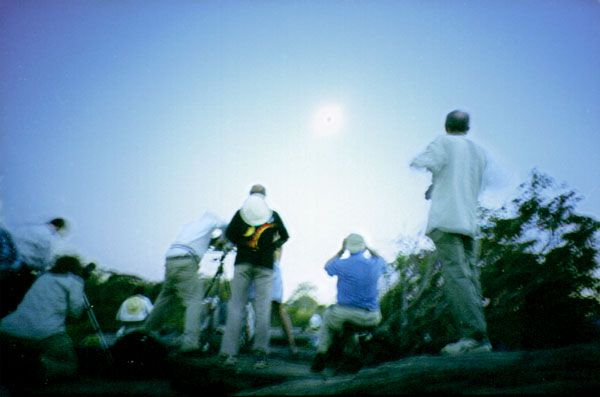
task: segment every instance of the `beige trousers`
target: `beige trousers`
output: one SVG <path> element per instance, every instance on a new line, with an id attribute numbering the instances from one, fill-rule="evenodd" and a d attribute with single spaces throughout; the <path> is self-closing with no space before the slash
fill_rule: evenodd
<path id="1" fill-rule="evenodd" d="M 168 315 L 180 301 L 185 308 L 184 321 L 184 328 L 181 343 L 181 349 L 191 350 L 200 348 L 199 344 L 200 330 L 203 313 L 203 306 L 202 301 L 204 293 L 204 288 L 198 274 L 199 265 L 193 257 L 183 257 L 167 258 L 165 266 L 166 270 L 165 281 L 152 311 L 146 320 L 145 327 L 149 330 L 159 330 Z"/>
<path id="2" fill-rule="evenodd" d="M 363 309 L 346 306 L 337 305 L 333 305 L 326 310 L 323 317 L 323 323 L 319 331 L 319 339 L 317 349 L 317 353 L 326 353 L 331 345 L 336 334 L 342 333 L 344 323 L 347 322 L 360 326 L 367 327 L 377 326 L 380 322 L 382 317 L 380 310 L 371 311 Z"/>

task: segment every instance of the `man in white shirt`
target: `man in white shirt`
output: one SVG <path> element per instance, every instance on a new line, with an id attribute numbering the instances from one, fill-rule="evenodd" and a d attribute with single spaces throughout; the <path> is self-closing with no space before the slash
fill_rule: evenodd
<path id="1" fill-rule="evenodd" d="M 31 224 L 25 225 L 16 229 L 12 235 L 18 254 L 17 262 L 13 266 L 21 267 L 25 266 L 38 271 L 44 271 L 52 264 L 56 251 L 59 240 L 66 231 L 67 227 L 66 221 L 62 218 L 55 218 L 43 224 Z"/>
<path id="2" fill-rule="evenodd" d="M 165 264 L 166 272 L 163 286 L 152 311 L 146 320 L 145 327 L 148 331 L 160 330 L 166 317 L 173 308 L 175 303 L 179 298 L 185 307 L 184 322 L 184 330 L 182 335 L 180 349 L 182 353 L 195 351 L 200 349 L 199 342 L 202 311 L 202 301 L 204 293 L 204 288 L 198 274 L 199 267 L 202 257 L 208 249 L 215 229 L 224 229 L 227 225 L 215 215 L 207 211 L 199 220 L 186 224 L 167 251 Z"/>
<path id="3" fill-rule="evenodd" d="M 456 110 L 447 115 L 445 126 L 447 134 L 437 138 L 427 146 L 426 150 L 411 162 L 411 167 L 426 169 L 432 173 L 432 184 L 425 195 L 432 200 L 426 232 L 436 245 L 442 273 L 444 297 L 458 328 L 457 342 L 446 345 L 442 350 L 441 354 L 455 354 L 491 351 L 483 309 L 477 262 L 477 242 L 475 238 L 478 231 L 477 217 L 478 197 L 482 186 L 483 176 L 487 161 L 483 150 L 465 136 L 469 128 L 469 114 Z"/>

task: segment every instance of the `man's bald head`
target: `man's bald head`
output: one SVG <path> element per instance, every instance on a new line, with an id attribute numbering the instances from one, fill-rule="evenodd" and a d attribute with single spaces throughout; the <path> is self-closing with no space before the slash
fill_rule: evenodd
<path id="1" fill-rule="evenodd" d="M 469 129 L 469 114 L 460 110 L 456 110 L 449 113 L 446 118 L 445 127 L 447 132 L 451 134 L 465 134 Z"/>
<path id="2" fill-rule="evenodd" d="M 254 184 L 256 185 L 253 185 L 250 191 L 250 194 L 257 194 L 255 193 L 261 194 L 264 196 L 266 196 L 266 188 L 262 185 L 258 184 Z"/>

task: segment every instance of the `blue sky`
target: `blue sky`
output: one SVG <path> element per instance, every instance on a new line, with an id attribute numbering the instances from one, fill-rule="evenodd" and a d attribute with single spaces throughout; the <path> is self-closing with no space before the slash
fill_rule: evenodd
<path id="1" fill-rule="evenodd" d="M 265 184 L 270 202 L 281 215 L 292 236 L 283 252 L 284 298 L 302 281 L 318 285 L 320 300 L 331 303 L 335 296 L 335 281 L 323 272 L 323 263 L 337 251 L 344 235 L 359 231 L 390 260 L 395 256 L 397 237 L 416 238 L 424 229 L 429 204 L 422 199 L 430 177 L 408 168 L 409 161 L 443 130 L 444 116 L 453 109 L 467 110 L 472 116 L 470 136 L 487 149 L 495 165 L 494 188 L 484 199 L 496 205 L 506 199 L 535 167 L 583 195 L 580 212 L 600 217 L 600 162 L 600 2 L 595 0 L 413 1 L 115 1 L 0 1 L 0 217 L 7 226 L 64 215 L 74 223 L 68 243 L 102 267 L 161 281 L 164 252 L 183 224 L 210 209 L 228 221 L 255 182 Z"/>

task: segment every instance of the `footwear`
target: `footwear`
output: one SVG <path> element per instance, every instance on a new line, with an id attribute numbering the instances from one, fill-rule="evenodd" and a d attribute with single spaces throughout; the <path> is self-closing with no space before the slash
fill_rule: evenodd
<path id="1" fill-rule="evenodd" d="M 223 365 L 228 366 L 235 366 L 237 363 L 237 357 L 236 357 L 232 355 L 228 355 L 223 357 Z"/>
<path id="2" fill-rule="evenodd" d="M 310 368 L 312 372 L 320 372 L 324 370 L 326 365 L 326 354 L 324 353 L 317 353 L 313 360 L 313 361 Z"/>
<path id="3" fill-rule="evenodd" d="M 262 369 L 267 367 L 268 365 L 267 358 L 267 354 L 263 352 L 257 352 L 255 355 L 254 369 Z"/>
<path id="4" fill-rule="evenodd" d="M 485 341 L 477 341 L 471 338 L 462 338 L 457 342 L 448 344 L 443 348 L 442 348 L 440 353 L 443 355 L 456 355 L 469 353 L 492 352 L 492 347 L 490 343 Z"/>

